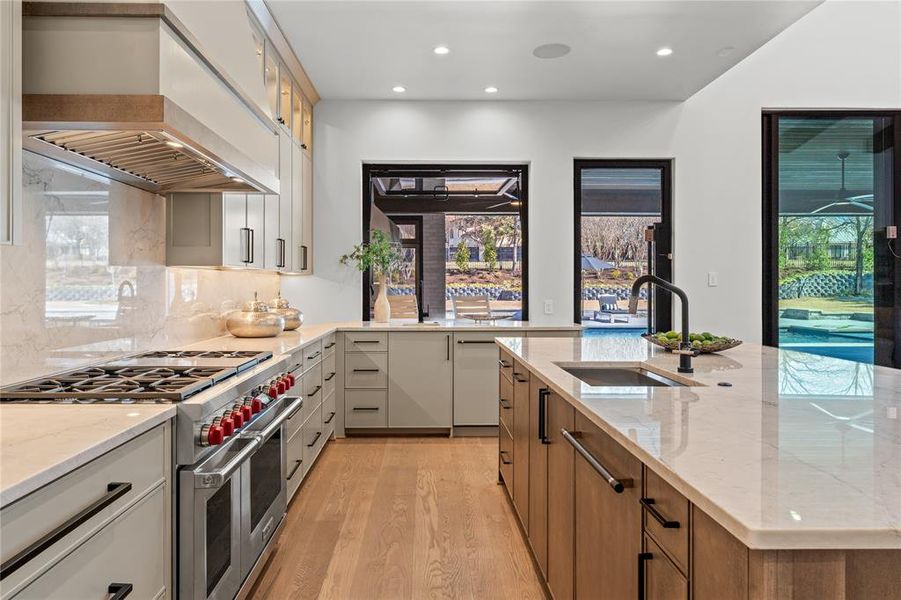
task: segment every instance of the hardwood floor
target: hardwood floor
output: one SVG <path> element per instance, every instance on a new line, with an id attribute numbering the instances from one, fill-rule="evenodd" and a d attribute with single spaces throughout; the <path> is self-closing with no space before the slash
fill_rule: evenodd
<path id="1" fill-rule="evenodd" d="M 453 598 L 530 600 L 545 597 L 511 507 L 497 481 L 497 438 L 464 438 L 352 438 L 330 442 L 290 506 L 279 549 L 259 579 L 251 596 L 255 599 L 390 599 Z"/>

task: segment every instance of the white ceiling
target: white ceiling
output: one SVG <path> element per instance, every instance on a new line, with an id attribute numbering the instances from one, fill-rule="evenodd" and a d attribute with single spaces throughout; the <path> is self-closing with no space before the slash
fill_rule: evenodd
<path id="1" fill-rule="evenodd" d="M 516 100 L 555 99 L 623 99 L 682 100 L 692 95 L 819 4 L 822 0 L 703 0 L 624 1 L 418 0 L 396 1 L 366 0 L 268 0 L 269 5 L 323 99 L 376 99 L 399 98 L 441 100 L 479 99 Z M 534 47 L 549 43 L 565 43 L 573 50 L 561 59 L 543 60 L 532 56 Z M 451 53 L 443 57 L 432 53 L 436 45 L 449 45 Z M 657 48 L 671 46 L 674 54 L 665 58 L 656 56 Z M 491 96 L 484 93 L 485 86 L 497 86 L 500 92 Z M 408 88 L 404 95 L 391 92 L 396 84 Z"/>

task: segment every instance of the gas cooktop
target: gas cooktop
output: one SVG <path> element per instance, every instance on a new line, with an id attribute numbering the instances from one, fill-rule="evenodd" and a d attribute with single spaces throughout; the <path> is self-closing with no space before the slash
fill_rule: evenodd
<path id="1" fill-rule="evenodd" d="M 0 389 L 0 402 L 37 403 L 167 403 L 181 401 L 271 357 L 271 352 L 229 351 L 155 351 L 112 361 L 93 367 L 78 369 L 50 377 L 36 379 Z"/>

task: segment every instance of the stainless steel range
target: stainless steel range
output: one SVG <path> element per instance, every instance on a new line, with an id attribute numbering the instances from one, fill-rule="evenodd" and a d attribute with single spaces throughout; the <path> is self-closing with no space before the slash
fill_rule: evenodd
<path id="1" fill-rule="evenodd" d="M 255 565 L 263 563 L 280 527 L 286 510 L 285 470 L 286 456 L 284 423 L 302 407 L 302 399 L 290 395 L 295 383 L 284 357 L 273 358 L 270 352 L 224 351 L 154 351 L 1 388 L 0 401 L 16 403 L 52 403 L 91 404 L 177 403 L 175 451 L 178 474 L 178 596 L 185 598 L 231 599 L 252 582 Z"/>

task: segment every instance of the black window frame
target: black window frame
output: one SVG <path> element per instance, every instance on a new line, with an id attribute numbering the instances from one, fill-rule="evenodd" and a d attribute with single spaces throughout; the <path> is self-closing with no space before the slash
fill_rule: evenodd
<path id="1" fill-rule="evenodd" d="M 661 221 L 663 225 L 657 232 L 655 264 L 655 274 L 672 283 L 673 196 L 672 191 L 673 159 L 575 159 L 573 165 L 573 183 L 574 187 L 573 202 L 574 213 L 573 220 L 573 241 L 574 253 L 573 272 L 574 280 L 573 303 L 573 319 L 575 324 L 582 324 L 581 226 L 582 208 L 581 185 L 581 171 L 587 169 L 606 168 L 639 169 L 644 168 L 661 170 Z M 672 328 L 672 296 L 664 290 L 657 289 L 653 299 L 654 313 L 653 323 L 657 330 L 665 331 Z"/>

